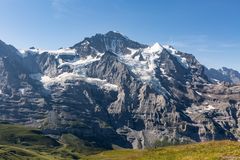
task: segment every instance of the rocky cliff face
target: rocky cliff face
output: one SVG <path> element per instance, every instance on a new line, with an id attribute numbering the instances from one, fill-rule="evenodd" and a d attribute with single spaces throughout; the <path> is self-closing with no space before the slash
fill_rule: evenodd
<path id="1" fill-rule="evenodd" d="M 173 144 L 225 139 L 240 140 L 238 127 L 240 100 L 240 86 L 235 84 L 213 83 L 210 74 L 206 74 L 206 68 L 198 62 L 194 56 L 177 50 L 170 46 L 162 46 L 157 43 L 151 46 L 141 44 L 133 41 L 119 33 L 110 32 L 106 34 L 98 34 L 90 38 L 86 38 L 81 42 L 72 47 L 55 51 L 49 51 L 32 48 L 21 52 L 1 41 L 0 46 L 0 111 L 0 119 L 13 122 L 41 128 L 45 133 L 58 138 L 64 133 L 71 133 L 83 139 L 94 142 L 98 146 L 108 148 L 115 146 L 130 148 L 138 148 L 153 147 L 156 143 L 165 144 Z"/>

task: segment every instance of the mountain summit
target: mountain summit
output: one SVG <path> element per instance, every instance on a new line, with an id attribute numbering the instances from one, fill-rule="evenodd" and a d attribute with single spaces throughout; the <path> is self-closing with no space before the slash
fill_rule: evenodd
<path id="1" fill-rule="evenodd" d="M 125 36 L 117 32 L 109 31 L 111 32 L 109 32 L 105 34 L 96 34 L 96 35 L 89 38 L 85 38 L 82 42 L 75 44 L 72 48 L 76 49 L 79 54 L 84 55 L 88 53 L 93 53 L 97 52 L 93 50 L 96 50 L 101 53 L 103 53 L 106 51 L 110 51 L 114 53 L 123 53 L 127 52 L 127 48 L 137 49 L 146 47 L 146 45 L 141 44 L 137 42 L 131 40 Z"/>
<path id="2" fill-rule="evenodd" d="M 215 76 L 220 72 L 226 77 L 231 77 L 232 82 L 237 82 L 238 73 L 228 69 L 213 72 L 200 63 L 193 55 L 179 51 L 171 46 L 164 46 L 157 43 L 153 45 L 146 45 L 133 41 L 119 33 L 111 31 L 105 34 L 97 34 L 80 42 L 68 48 L 63 48 L 53 51 L 44 50 L 33 48 L 19 51 L 13 47 L 0 42 L 0 120 L 27 125 L 41 129 L 43 133 L 59 139 L 66 133 L 70 133 L 86 141 L 92 142 L 98 147 L 110 148 L 117 146 L 128 148 L 138 148 L 153 147 L 155 143 L 168 144 L 176 144 L 224 139 L 239 140 L 239 133 L 240 87 L 237 83 L 225 83 L 225 78 Z M 213 79 L 217 79 L 217 83 Z"/>

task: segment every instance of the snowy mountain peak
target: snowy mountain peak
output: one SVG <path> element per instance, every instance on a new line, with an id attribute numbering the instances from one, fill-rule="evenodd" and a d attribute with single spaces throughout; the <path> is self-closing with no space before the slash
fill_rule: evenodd
<path id="1" fill-rule="evenodd" d="M 151 52 L 162 52 L 163 48 L 159 43 L 156 43 L 150 47 L 149 50 Z"/>
<path id="2" fill-rule="evenodd" d="M 131 40 L 127 37 L 118 32 L 110 31 L 105 34 L 97 34 L 91 37 L 89 37 L 85 38 L 82 42 L 75 44 L 72 48 L 76 49 L 79 54 L 79 55 L 86 56 L 89 54 L 94 54 L 97 52 L 103 53 L 107 51 L 110 51 L 115 53 L 118 54 L 122 53 L 125 54 L 124 52 L 125 52 L 127 48 L 138 49 L 147 47 L 147 45 L 141 44 L 137 42 Z"/>

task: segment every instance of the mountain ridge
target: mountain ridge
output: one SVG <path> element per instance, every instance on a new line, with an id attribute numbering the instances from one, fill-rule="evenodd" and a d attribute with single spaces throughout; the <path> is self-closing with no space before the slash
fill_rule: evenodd
<path id="1" fill-rule="evenodd" d="M 75 45 L 65 48 L 59 48 L 58 50 L 54 50 L 40 49 L 33 47 L 28 48 L 30 49 L 22 49 L 21 48 L 20 53 L 24 54 L 27 51 L 38 53 L 42 53 L 46 52 L 55 54 L 63 52 L 71 54 L 71 53 L 74 54 L 72 49 L 76 49 L 78 47 L 82 44 L 86 43 L 89 39 L 95 39 L 95 37 L 107 37 L 111 36 L 116 38 L 117 37 L 121 37 L 121 39 L 126 39 L 134 43 L 136 43 L 136 46 L 141 46 L 141 48 L 146 48 L 150 46 L 152 46 L 150 45 L 142 44 L 135 41 L 130 40 L 128 37 L 119 32 L 115 31 L 110 31 L 104 34 L 98 33 L 95 35 L 90 37 L 84 38 L 84 40 L 75 44 Z M 162 45 L 166 47 L 164 48 L 169 48 L 173 49 L 175 48 L 170 45 Z M 230 69 L 232 68 L 225 67 L 223 67 L 219 69 L 215 69 L 216 70 L 222 70 L 224 68 Z M 153 46 L 156 44 L 160 44 L 157 42 L 152 45 Z M 108 50 L 113 52 L 115 52 L 111 49 Z M 232 69 L 232 70 L 239 72 L 239 71 Z M 208 68 L 210 69 L 214 69 L 215 68 Z M 102 49 L 99 50 L 102 51 Z M 3 40 L 2 42 L 4 43 Z M 115 36 L 112 36 L 113 35 Z"/>
<path id="2" fill-rule="evenodd" d="M 177 50 L 170 46 L 163 46 L 157 43 L 151 46 L 138 43 L 116 32 L 110 32 L 106 34 L 97 34 L 69 48 L 52 51 L 42 50 L 34 48 L 17 52 L 3 43 L 0 47 L 0 72 L 1 76 L 0 89 L 0 95 L 1 108 L 0 119 L 39 128 L 44 133 L 59 138 L 62 134 L 69 133 L 82 139 L 96 143 L 97 147 L 111 148 L 115 145 L 126 148 L 145 148 L 153 146 L 156 141 L 172 143 L 187 143 L 222 139 L 239 140 L 238 124 L 240 95 L 240 86 L 232 83 L 214 83 L 206 74 L 206 67 L 199 62 L 194 56 Z M 11 62 L 6 61 L 10 58 Z M 23 56 L 19 56 L 20 52 Z"/>

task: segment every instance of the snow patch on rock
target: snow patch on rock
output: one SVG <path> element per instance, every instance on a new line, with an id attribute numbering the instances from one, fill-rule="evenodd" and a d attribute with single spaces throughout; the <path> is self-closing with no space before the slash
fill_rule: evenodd
<path id="1" fill-rule="evenodd" d="M 155 69 L 156 67 L 155 60 L 158 59 L 163 49 L 160 44 L 156 43 L 152 46 L 148 47 L 144 49 L 134 50 L 136 49 L 129 49 L 131 52 L 131 54 L 123 55 L 120 56 L 121 60 L 130 67 L 131 71 L 137 75 L 143 81 L 150 81 L 155 78 Z"/>
<path id="2" fill-rule="evenodd" d="M 39 54 L 46 53 L 46 52 L 53 55 L 76 55 L 77 53 L 75 49 L 68 48 L 64 48 L 56 50 L 49 50 L 43 49 L 34 48 L 30 49 L 19 49 L 19 51 L 23 57 L 25 57 L 29 54 L 31 53 L 35 54 Z"/>
<path id="3" fill-rule="evenodd" d="M 25 89 L 24 88 L 20 88 L 19 91 L 23 96 L 25 93 Z"/>
<path id="4" fill-rule="evenodd" d="M 64 87 L 68 85 L 68 84 L 77 83 L 75 82 L 79 83 L 79 81 L 85 81 L 85 82 L 99 86 L 101 88 L 108 90 L 112 90 L 116 91 L 118 90 L 118 86 L 114 84 L 109 83 L 105 80 L 103 80 L 96 78 L 92 78 L 83 76 L 76 73 L 73 73 L 65 72 L 55 77 L 50 77 L 46 75 L 41 75 L 40 73 L 36 74 L 32 74 L 31 77 L 31 78 L 39 80 L 47 90 L 48 89 L 53 85 L 56 84 L 58 84 Z"/>
<path id="5" fill-rule="evenodd" d="M 176 53 L 179 52 L 174 48 L 173 47 L 168 45 L 164 45 L 164 48 L 174 56 L 176 57 L 179 62 L 180 63 L 181 63 L 183 67 L 188 68 L 189 68 L 189 65 L 186 58 Z"/>
<path id="6" fill-rule="evenodd" d="M 163 48 L 159 43 L 155 43 L 155 44 L 145 49 L 145 52 L 150 53 L 158 52 L 162 52 Z"/>
<path id="7" fill-rule="evenodd" d="M 194 105 L 188 108 L 187 108 L 185 112 L 188 114 L 201 113 L 203 113 L 211 111 L 217 109 L 212 105 L 208 104 L 204 104 L 199 106 Z"/>

